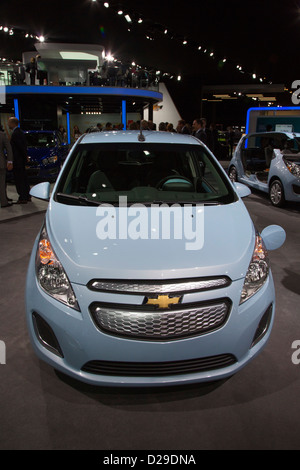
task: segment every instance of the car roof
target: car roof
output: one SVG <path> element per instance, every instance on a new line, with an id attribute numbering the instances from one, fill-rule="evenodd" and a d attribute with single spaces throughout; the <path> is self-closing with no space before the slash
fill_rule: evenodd
<path id="1" fill-rule="evenodd" d="M 132 130 L 127 131 L 108 131 L 96 132 L 85 134 L 80 138 L 80 142 L 77 144 L 106 143 L 139 143 L 139 139 L 140 131 Z M 202 145 L 199 140 L 191 135 L 181 134 L 159 131 L 143 131 L 143 135 L 145 139 L 145 143 L 162 143 Z"/>

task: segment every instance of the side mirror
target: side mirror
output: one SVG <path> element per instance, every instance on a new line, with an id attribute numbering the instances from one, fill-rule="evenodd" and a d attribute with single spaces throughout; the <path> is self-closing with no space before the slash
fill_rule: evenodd
<path id="1" fill-rule="evenodd" d="M 50 197 L 50 183 L 48 182 L 44 182 L 39 184 L 38 184 L 31 188 L 30 193 L 31 196 L 36 198 L 39 199 L 49 201 Z"/>
<path id="2" fill-rule="evenodd" d="M 267 227 L 261 232 L 261 236 L 263 240 L 268 251 L 276 250 L 277 249 L 281 247 L 284 243 L 286 239 L 286 234 L 285 230 L 281 227 L 277 225 L 271 225 Z"/>
<path id="3" fill-rule="evenodd" d="M 236 191 L 239 196 L 239 197 L 243 198 L 249 196 L 251 193 L 251 191 L 249 187 L 241 183 L 239 183 L 235 182 L 234 185 Z"/>

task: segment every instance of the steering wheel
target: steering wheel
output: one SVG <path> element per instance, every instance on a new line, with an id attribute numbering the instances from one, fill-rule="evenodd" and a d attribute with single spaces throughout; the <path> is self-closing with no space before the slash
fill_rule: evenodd
<path id="1" fill-rule="evenodd" d="M 180 179 L 184 181 L 184 182 L 188 182 L 189 184 L 193 186 L 193 183 L 187 178 L 183 176 L 179 175 L 170 175 L 161 179 L 156 185 L 156 189 L 162 190 L 162 186 L 165 185 L 163 184 L 170 180 L 176 180 Z"/>

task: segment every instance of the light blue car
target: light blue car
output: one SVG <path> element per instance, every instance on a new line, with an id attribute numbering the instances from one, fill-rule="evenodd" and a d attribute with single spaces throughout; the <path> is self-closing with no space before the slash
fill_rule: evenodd
<path id="1" fill-rule="evenodd" d="M 250 361 L 263 349 L 269 338 L 275 315 L 275 293 L 267 250 L 278 249 L 285 241 L 285 232 L 280 226 L 270 226 L 258 233 L 241 198 L 250 194 L 250 189 L 239 183 L 233 184 L 216 159 L 200 141 L 191 136 L 159 132 L 118 131 L 87 134 L 81 137 L 72 148 L 51 194 L 49 183 L 42 183 L 31 189 L 32 196 L 50 201 L 43 225 L 35 241 L 29 265 L 26 286 L 26 306 L 29 335 L 36 354 L 58 371 L 90 384 L 108 386 L 166 386 L 217 380 L 233 375 Z"/>
<path id="2" fill-rule="evenodd" d="M 265 133 L 259 133 L 249 134 L 242 137 L 238 144 L 233 157 L 229 165 L 229 175 L 232 182 L 238 181 L 247 185 L 252 188 L 268 193 L 273 206 L 282 207 L 286 201 L 300 202 L 300 134 L 280 132 L 267 132 Z"/>

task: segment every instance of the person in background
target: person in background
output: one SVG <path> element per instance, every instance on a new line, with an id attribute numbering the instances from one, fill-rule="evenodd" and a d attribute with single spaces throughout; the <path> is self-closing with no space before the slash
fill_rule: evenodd
<path id="1" fill-rule="evenodd" d="M 46 66 L 42 59 L 40 55 L 38 55 L 37 54 L 36 59 L 37 77 L 39 81 L 39 85 L 42 85 L 47 84 L 47 78 L 48 76 Z"/>
<path id="2" fill-rule="evenodd" d="M 73 130 L 73 138 L 75 142 L 81 135 L 81 133 L 78 126 L 76 125 L 74 125 Z"/>
<path id="3" fill-rule="evenodd" d="M 100 133 L 103 129 L 103 127 L 101 123 L 97 123 L 97 126 L 95 126 L 99 129 Z"/>
<path id="4" fill-rule="evenodd" d="M 37 66 L 35 57 L 33 57 L 30 59 L 30 63 L 29 63 L 26 68 L 26 72 L 29 73 L 30 77 L 30 85 L 35 85 L 36 76 Z"/>
<path id="5" fill-rule="evenodd" d="M 113 123 L 107 122 L 104 129 L 105 132 L 110 131 L 114 130 L 113 129 L 113 125 L 111 124 Z"/>
<path id="6" fill-rule="evenodd" d="M 168 123 L 167 128 L 167 132 L 169 132 L 176 133 L 176 129 L 175 131 L 173 124 L 172 123 Z"/>
<path id="7" fill-rule="evenodd" d="M 67 143 L 67 133 L 62 125 L 60 125 L 58 130 L 59 130 L 61 137 L 63 143 Z"/>
<path id="8" fill-rule="evenodd" d="M 177 132 L 183 134 L 190 134 L 190 133 L 189 129 L 185 120 L 179 120 L 178 123 L 177 128 Z"/>
<path id="9" fill-rule="evenodd" d="M 6 190 L 6 170 L 13 170 L 13 154 L 11 146 L 6 134 L 2 129 L 1 125 L 0 138 L 0 200 L 1 208 L 9 207 L 13 204 L 7 199 Z"/>
<path id="10" fill-rule="evenodd" d="M 207 135 L 203 128 L 202 119 L 198 118 L 196 118 L 193 122 L 193 126 L 192 126 L 194 138 L 195 137 L 206 145 L 208 145 L 208 140 Z"/>
<path id="11" fill-rule="evenodd" d="M 10 143 L 11 145 L 13 156 L 13 174 L 17 192 L 19 197 L 17 204 L 26 204 L 32 200 L 29 193 L 30 188 L 25 167 L 28 158 L 27 153 L 27 144 L 25 136 L 23 132 L 20 128 L 18 119 L 15 117 L 11 117 L 8 121 L 8 128 L 12 131 Z"/>
<path id="12" fill-rule="evenodd" d="M 158 130 L 161 131 L 166 132 L 167 128 L 165 122 L 161 122 L 159 125 L 159 126 Z"/>

